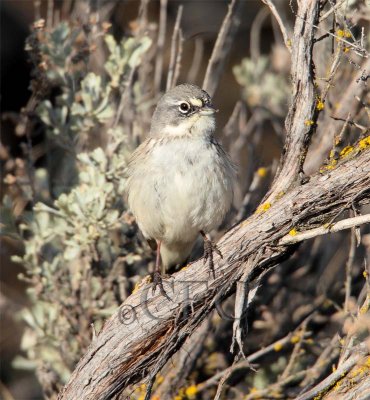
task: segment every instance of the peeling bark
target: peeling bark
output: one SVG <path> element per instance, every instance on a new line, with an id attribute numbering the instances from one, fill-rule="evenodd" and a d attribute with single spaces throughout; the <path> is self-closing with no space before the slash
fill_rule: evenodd
<path id="1" fill-rule="evenodd" d="M 223 260 L 215 254 L 215 279 L 211 278 L 207 267 L 201 259 L 175 274 L 164 284 L 172 300 L 171 302 L 159 294 L 153 296 L 149 284 L 130 296 L 105 324 L 83 358 L 79 362 L 68 383 L 60 394 L 58 399 L 108 399 L 122 391 L 127 385 L 140 381 L 143 377 L 154 376 L 165 363 L 181 346 L 184 341 L 204 319 L 215 306 L 235 289 L 235 283 L 245 271 L 245 265 L 249 268 L 248 275 L 251 282 L 267 269 L 277 264 L 294 250 L 294 245 L 277 247 L 276 243 L 294 227 L 299 230 L 314 228 L 328 221 L 339 212 L 353 203 L 361 204 L 370 202 L 370 150 L 365 150 L 357 156 L 341 164 L 334 170 L 324 175 L 319 174 L 313 177 L 307 184 L 298 186 L 279 199 L 265 212 L 255 214 L 231 230 L 217 243 L 223 255 Z M 253 265 L 245 263 L 252 255 L 256 259 Z M 192 303 L 189 309 L 189 297 Z"/>
<path id="2" fill-rule="evenodd" d="M 264 207 L 260 207 L 257 212 L 233 228 L 222 237 L 218 244 L 224 258 L 215 255 L 215 279 L 210 274 L 207 265 L 203 265 L 203 260 L 199 260 L 171 276 L 164 284 L 172 302 L 159 294 L 153 295 L 149 284 L 143 287 L 129 297 L 106 323 L 76 367 L 68 383 L 59 395 L 58 399 L 109 399 L 123 392 L 126 387 L 145 378 L 150 382 L 173 354 L 177 352 L 185 341 L 214 308 L 221 306 L 221 301 L 235 291 L 236 284 L 241 277 L 250 283 L 294 252 L 297 244 L 279 245 L 278 241 L 292 230 L 302 231 L 318 227 L 330 222 L 344 210 L 355 204 L 370 203 L 370 149 L 354 151 L 354 156 L 339 161 L 338 166 L 324 174 L 316 174 L 307 181 L 300 175 L 317 117 L 316 100 L 314 95 L 312 54 L 314 39 L 314 27 L 319 17 L 319 0 L 300 1 L 292 42 L 292 66 L 293 100 L 286 122 L 287 138 L 280 166 L 272 186 L 264 201 Z"/>

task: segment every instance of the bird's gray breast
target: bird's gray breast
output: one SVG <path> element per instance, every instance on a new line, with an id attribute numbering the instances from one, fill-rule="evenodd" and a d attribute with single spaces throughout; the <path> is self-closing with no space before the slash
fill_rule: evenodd
<path id="1" fill-rule="evenodd" d="M 175 237 L 186 234 L 195 235 L 200 229 L 209 231 L 219 224 L 230 205 L 233 190 L 228 186 L 227 172 L 224 167 L 216 145 L 208 140 L 193 140 L 188 138 L 184 140 L 177 140 L 171 141 L 156 149 L 153 155 L 153 182 L 156 199 L 157 209 L 161 216 L 163 225 L 167 230 L 167 235 Z"/>

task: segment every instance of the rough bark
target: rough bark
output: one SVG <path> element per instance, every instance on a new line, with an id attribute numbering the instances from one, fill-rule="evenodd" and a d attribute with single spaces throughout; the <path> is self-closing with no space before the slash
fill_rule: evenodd
<path id="1" fill-rule="evenodd" d="M 224 259 L 215 256 L 216 270 L 216 279 L 211 279 L 207 265 L 201 259 L 173 275 L 165 286 L 172 299 L 171 302 L 159 294 L 152 295 L 149 284 L 131 295 L 114 315 L 110 318 L 78 364 L 67 385 L 60 394 L 59 399 L 107 399 L 121 392 L 125 387 L 157 372 L 215 306 L 234 289 L 235 284 L 248 267 L 249 280 L 255 279 L 265 270 L 275 265 L 292 251 L 292 246 L 279 246 L 277 242 L 295 226 L 298 230 L 312 228 L 327 222 L 336 214 L 353 203 L 370 202 L 370 150 L 365 150 L 356 157 L 345 162 L 332 171 L 324 175 L 319 174 L 311 178 L 310 182 L 292 189 L 263 213 L 256 213 L 227 233 L 218 244 Z"/>
<path id="2" fill-rule="evenodd" d="M 279 169 L 276 174 L 271 188 L 265 198 L 265 201 L 271 201 L 277 196 L 287 191 L 292 184 L 296 181 L 303 169 L 303 165 L 311 138 L 315 130 L 315 124 L 318 113 L 316 109 L 316 104 L 314 88 L 314 73 L 313 54 L 314 38 L 315 30 L 313 26 L 317 24 L 319 17 L 319 1 L 314 0 L 310 0 L 299 4 L 294 30 L 292 44 L 292 58 L 291 75 L 293 90 L 292 102 L 287 116 L 285 121 L 286 133 L 286 137 L 285 144 L 282 155 L 282 161 Z"/>
<path id="3" fill-rule="evenodd" d="M 370 359 L 368 356 L 364 356 L 364 349 L 358 348 L 356 352 L 351 355 L 348 359 L 320 383 L 304 394 L 298 397 L 297 400 L 309 400 L 315 398 L 329 400 L 365 400 L 370 398 L 370 381 L 369 377 Z"/>
<path id="4" fill-rule="evenodd" d="M 223 255 L 222 259 L 215 254 L 215 279 L 209 274 L 208 266 L 199 260 L 175 274 L 164 283 L 172 302 L 159 294 L 153 295 L 149 283 L 129 297 L 106 323 L 78 364 L 68 383 L 59 395 L 59 399 L 109 399 L 121 393 L 129 385 L 147 377 L 149 384 L 156 374 L 213 309 L 219 306 L 222 300 L 233 292 L 240 277 L 252 283 L 266 271 L 294 252 L 297 244 L 279 245 L 279 240 L 294 228 L 298 231 L 314 228 L 330 222 L 344 210 L 355 204 L 370 203 L 370 150 L 357 148 L 353 157 L 340 161 L 335 169 L 311 177 L 309 181 L 299 178 L 316 119 L 312 57 L 314 26 L 319 16 L 319 0 L 299 2 L 293 40 L 292 60 L 293 101 L 286 122 L 287 137 L 280 168 L 263 205 L 257 212 L 225 234 L 217 244 Z"/>

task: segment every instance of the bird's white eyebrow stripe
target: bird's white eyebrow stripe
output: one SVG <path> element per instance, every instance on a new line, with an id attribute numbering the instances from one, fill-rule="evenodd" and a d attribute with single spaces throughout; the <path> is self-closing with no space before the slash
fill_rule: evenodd
<path id="1" fill-rule="evenodd" d="M 185 102 L 188 103 L 190 102 L 191 105 L 198 107 L 202 107 L 203 105 L 203 101 L 200 99 L 193 97 L 189 99 L 189 101 L 182 100 L 176 103 L 178 105 L 179 105 Z"/>
<path id="2" fill-rule="evenodd" d="M 190 98 L 190 103 L 191 101 L 192 105 L 199 107 L 202 107 L 203 105 L 203 101 L 201 99 L 195 98 Z"/>

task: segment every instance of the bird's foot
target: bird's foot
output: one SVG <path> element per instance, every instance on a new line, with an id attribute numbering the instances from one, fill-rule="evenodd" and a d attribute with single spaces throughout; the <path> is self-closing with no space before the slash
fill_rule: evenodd
<path id="1" fill-rule="evenodd" d="M 160 291 L 161 294 L 170 301 L 171 301 L 171 299 L 167 294 L 165 290 L 163 285 L 163 281 L 161 273 L 158 271 L 154 271 L 153 274 L 152 279 L 153 283 L 152 292 L 154 295 L 157 287 L 158 287 Z"/>
<path id="2" fill-rule="evenodd" d="M 222 259 L 223 257 L 221 252 L 218 248 L 217 245 L 212 242 L 208 237 L 204 235 L 203 237 L 204 241 L 204 259 L 203 263 L 205 264 L 208 260 L 208 264 L 213 277 L 215 280 L 215 273 L 213 256 L 213 252 L 216 252 Z"/>

